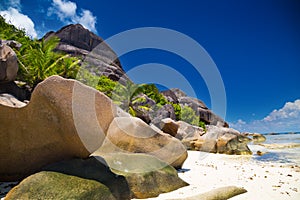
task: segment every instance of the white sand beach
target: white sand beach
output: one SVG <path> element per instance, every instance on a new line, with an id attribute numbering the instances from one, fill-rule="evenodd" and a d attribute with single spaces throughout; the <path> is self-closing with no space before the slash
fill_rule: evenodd
<path id="1" fill-rule="evenodd" d="M 284 164 L 278 163 L 265 163 L 257 161 L 251 159 L 251 156 L 236 156 L 215 154 L 193 151 L 189 151 L 188 154 L 189 155 L 183 166 L 185 172 L 179 173 L 179 176 L 190 185 L 188 186 L 169 193 L 162 194 L 157 198 L 148 198 L 152 200 L 157 199 L 161 200 L 172 199 L 183 199 L 203 193 L 220 187 L 229 186 L 236 186 L 244 188 L 249 192 L 230 198 L 234 200 L 264 199 L 281 200 L 300 200 L 300 170 L 299 165 Z"/>
<path id="2" fill-rule="evenodd" d="M 253 200 L 257 199 L 272 200 L 300 200 L 300 169 L 299 165 L 291 164 L 262 162 L 251 159 L 252 156 L 242 156 L 218 154 L 214 154 L 196 151 L 188 151 L 188 158 L 184 163 L 182 172 L 179 173 L 179 176 L 190 185 L 172 192 L 162 194 L 155 198 L 148 198 L 148 200 L 165 200 L 186 199 L 187 197 L 191 197 L 225 186 L 236 186 L 244 188 L 249 192 L 230 198 L 233 200 Z"/>

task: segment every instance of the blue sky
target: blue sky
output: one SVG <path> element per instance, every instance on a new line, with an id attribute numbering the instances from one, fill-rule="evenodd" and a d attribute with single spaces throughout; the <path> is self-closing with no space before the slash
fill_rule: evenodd
<path id="1" fill-rule="evenodd" d="M 34 37 L 40 37 L 50 30 L 57 30 L 70 23 L 80 23 L 100 36 L 105 39 L 126 30 L 142 27 L 161 27 L 171 29 L 184 34 L 198 42 L 208 53 L 218 68 L 224 84 L 226 93 L 227 110 L 225 119 L 235 128 L 242 131 L 269 132 L 300 131 L 300 1 L 294 0 L 213 0 L 209 1 L 195 0 L 184 1 L 164 0 L 141 1 L 135 0 L 128 1 L 72 0 L 0 0 L 0 14 L 6 17 L 12 23 L 27 30 L 28 34 Z M 136 66 L 151 63 L 160 63 L 175 69 L 188 79 L 198 97 L 211 107 L 211 97 L 204 80 L 187 61 L 169 52 L 159 50 L 143 49 L 123 55 L 121 59 L 124 70 L 130 70 Z"/>

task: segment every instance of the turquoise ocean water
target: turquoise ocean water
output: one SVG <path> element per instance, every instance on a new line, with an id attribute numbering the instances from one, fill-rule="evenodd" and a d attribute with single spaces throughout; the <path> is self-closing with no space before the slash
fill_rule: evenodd
<path id="1" fill-rule="evenodd" d="M 252 151 L 254 155 L 253 154 L 253 159 L 258 161 L 265 162 L 286 163 L 291 164 L 300 165 L 300 132 L 294 132 L 292 133 L 282 133 L 264 134 L 265 138 L 266 136 L 266 141 L 261 144 L 262 145 L 259 144 L 249 143 L 249 147 Z M 266 152 L 264 155 L 260 156 L 256 154 L 257 151 Z M 261 146 L 265 144 L 270 145 L 268 146 Z"/>

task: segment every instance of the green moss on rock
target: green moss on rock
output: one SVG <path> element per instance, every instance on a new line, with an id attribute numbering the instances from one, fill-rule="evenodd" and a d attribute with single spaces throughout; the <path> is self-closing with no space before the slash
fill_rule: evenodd
<path id="1" fill-rule="evenodd" d="M 20 199 L 24 200 L 31 199 L 51 199 L 62 200 L 69 199 L 84 200 L 88 199 L 107 200 L 115 200 L 108 187 L 96 181 L 63 174 L 55 172 L 48 172 L 44 171 L 30 176 L 25 179 L 18 185 L 11 190 L 6 196 L 6 200 Z"/>
<path id="2" fill-rule="evenodd" d="M 153 156 L 145 154 L 139 153 L 134 153 L 130 154 L 126 153 L 112 153 L 103 155 L 104 158 L 113 172 L 117 174 L 121 175 L 125 177 L 128 183 L 132 193 L 132 196 L 136 198 L 146 198 L 155 197 L 162 193 L 164 193 L 172 191 L 188 185 L 188 184 L 179 178 L 177 172 L 175 168 L 160 160 Z"/>

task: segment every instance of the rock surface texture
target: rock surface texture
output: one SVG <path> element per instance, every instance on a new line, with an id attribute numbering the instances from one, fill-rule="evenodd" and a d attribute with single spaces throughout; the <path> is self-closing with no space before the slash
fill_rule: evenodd
<path id="1" fill-rule="evenodd" d="M 97 75 L 104 75 L 115 81 L 118 81 L 123 84 L 129 79 L 125 73 L 116 54 L 103 40 L 103 39 L 86 29 L 80 24 L 72 24 L 62 28 L 56 32 L 49 32 L 43 37 L 46 39 L 52 36 L 60 37 L 60 42 L 57 48 L 58 51 L 62 51 L 72 55 L 81 57 L 84 62 L 82 67 Z"/>

